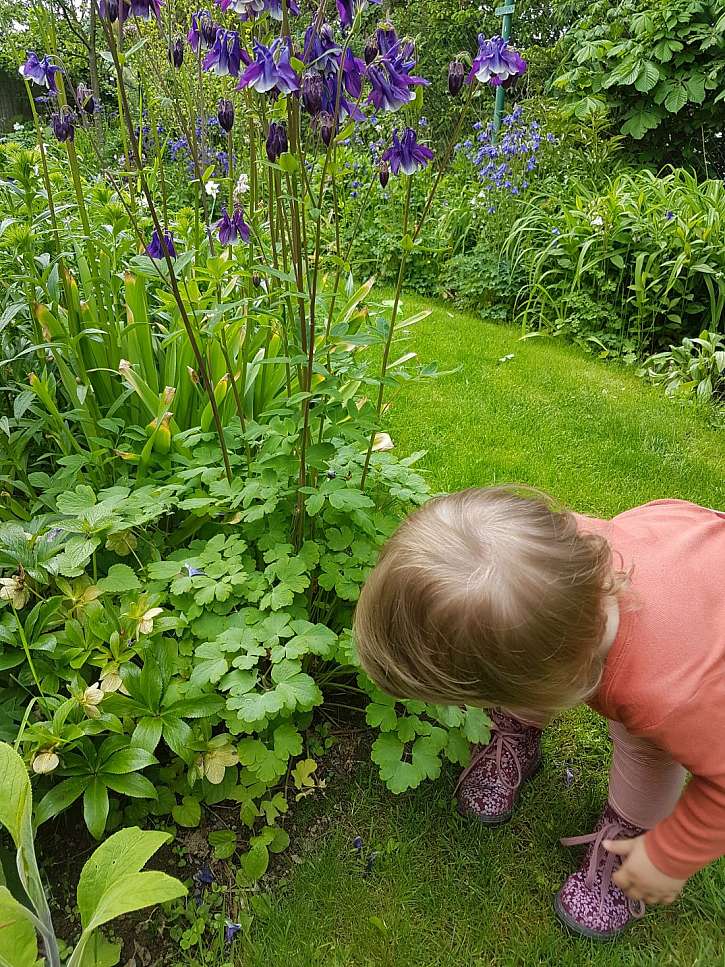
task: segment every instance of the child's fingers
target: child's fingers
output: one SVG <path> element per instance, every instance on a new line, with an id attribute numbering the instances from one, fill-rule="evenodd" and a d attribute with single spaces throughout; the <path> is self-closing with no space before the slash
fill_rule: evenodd
<path id="1" fill-rule="evenodd" d="M 604 840 L 602 844 L 607 851 L 622 856 L 628 855 L 633 846 L 634 840 Z"/>

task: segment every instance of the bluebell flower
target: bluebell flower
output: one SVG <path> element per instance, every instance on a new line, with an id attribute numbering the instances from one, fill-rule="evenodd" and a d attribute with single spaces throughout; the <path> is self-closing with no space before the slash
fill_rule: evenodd
<path id="1" fill-rule="evenodd" d="M 146 248 L 146 254 L 153 259 L 162 259 L 166 257 L 157 231 L 154 229 L 151 241 Z M 172 259 L 176 257 L 176 252 L 172 237 L 169 232 L 163 232 L 163 238 L 169 255 Z"/>
<path id="2" fill-rule="evenodd" d="M 418 144 L 414 130 L 406 127 L 401 140 L 398 135 L 398 129 L 394 130 L 392 136 L 392 145 L 384 154 L 382 160 L 388 162 L 393 174 L 398 175 L 401 171 L 407 175 L 411 175 L 418 170 L 424 168 L 433 157 L 433 152 L 426 146 Z"/>
<path id="3" fill-rule="evenodd" d="M 517 51 L 510 47 L 507 42 L 500 37 L 493 37 L 488 41 L 483 34 L 479 34 L 479 51 L 473 62 L 472 67 L 467 79 L 469 85 L 475 79 L 482 83 L 490 83 L 495 86 L 501 85 L 504 81 L 524 73 L 526 69 L 526 63 Z"/>
<path id="4" fill-rule="evenodd" d="M 289 38 L 276 38 L 270 47 L 255 41 L 254 45 L 255 61 L 248 66 L 239 81 L 239 89 L 251 87 L 259 93 L 265 93 L 274 90 L 281 94 L 289 94 L 300 90 L 299 78 L 290 64 L 290 53 L 291 43 Z"/>
<path id="5" fill-rule="evenodd" d="M 62 69 L 53 63 L 47 54 L 40 60 L 34 51 L 27 51 L 26 61 L 19 67 L 19 73 L 26 79 L 40 86 L 46 87 L 50 93 L 55 94 L 57 89 L 55 74 Z"/>
<path id="6" fill-rule="evenodd" d="M 220 29 L 218 28 L 213 46 L 206 55 L 202 64 L 203 69 L 211 72 L 219 76 L 228 76 L 238 77 L 242 60 L 246 63 L 250 60 L 247 54 L 241 50 L 238 31 Z"/>

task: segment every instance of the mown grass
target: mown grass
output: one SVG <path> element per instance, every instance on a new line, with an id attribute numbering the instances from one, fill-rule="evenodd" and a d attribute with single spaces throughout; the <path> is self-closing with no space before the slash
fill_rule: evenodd
<path id="1" fill-rule="evenodd" d="M 575 861 L 575 854 L 558 846 L 559 836 L 589 831 L 605 796 L 609 749 L 604 723 L 584 708 L 562 718 L 546 735 L 546 767 L 527 792 L 513 822 L 494 832 L 459 819 L 451 809 L 455 770 L 447 770 L 439 781 L 397 798 L 385 791 L 363 749 L 349 779 L 333 779 L 327 797 L 306 805 L 297 820 L 296 857 L 284 882 L 272 891 L 272 915 L 255 923 L 250 943 L 239 943 L 235 961 L 240 967 L 328 965 L 332 967 L 507 967 L 613 965 L 705 967 L 725 966 L 725 861 L 694 877 L 677 906 L 653 911 L 615 944 L 599 945 L 570 936 L 559 927 L 552 910 L 552 898 Z M 446 491 L 476 484 L 515 480 L 542 487 L 580 511 L 605 516 L 650 499 L 679 496 L 713 506 L 725 506 L 725 438 L 691 409 L 678 406 L 628 372 L 601 363 L 560 342 L 546 339 L 519 340 L 519 333 L 436 304 L 433 314 L 412 331 L 411 344 L 424 360 L 437 359 L 442 369 L 460 367 L 454 375 L 402 389 L 387 414 L 388 427 L 399 451 L 428 450 L 424 463 L 435 490 Z M 368 876 L 351 845 L 357 834 L 380 855 Z M 408 297 L 405 307 L 412 313 L 425 303 Z M 572 785 L 565 783 L 567 763 L 575 773 Z"/>

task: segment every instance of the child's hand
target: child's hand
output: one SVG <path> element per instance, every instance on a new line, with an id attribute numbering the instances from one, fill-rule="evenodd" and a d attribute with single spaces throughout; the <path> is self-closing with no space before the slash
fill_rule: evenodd
<path id="1" fill-rule="evenodd" d="M 625 894 L 634 900 L 642 900 L 650 904 L 671 904 L 679 895 L 686 881 L 672 878 L 660 871 L 649 859 L 644 844 L 644 835 L 632 839 L 606 840 L 602 843 L 608 851 L 624 858 L 622 864 L 613 877 L 613 882 L 622 889 Z"/>

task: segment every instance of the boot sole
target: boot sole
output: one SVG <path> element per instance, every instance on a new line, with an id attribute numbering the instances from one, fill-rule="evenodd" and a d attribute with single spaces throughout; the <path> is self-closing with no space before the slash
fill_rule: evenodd
<path id="1" fill-rule="evenodd" d="M 488 817 L 469 810 L 462 809 L 459 802 L 457 805 L 457 810 L 460 816 L 467 819 L 473 819 L 481 825 L 488 827 L 496 827 L 504 825 L 510 821 L 513 816 L 517 806 L 525 784 L 535 777 L 541 769 L 543 764 L 543 757 L 540 755 L 534 767 L 527 775 L 523 777 L 520 787 L 515 796 L 512 808 L 507 812 L 495 817 Z"/>
<path id="2" fill-rule="evenodd" d="M 562 906 L 559 894 L 554 897 L 554 910 L 559 920 L 568 930 L 581 937 L 605 943 L 611 942 L 619 937 L 631 926 L 631 922 L 615 932 L 607 933 L 602 933 L 586 927 L 580 924 L 572 918 Z"/>

